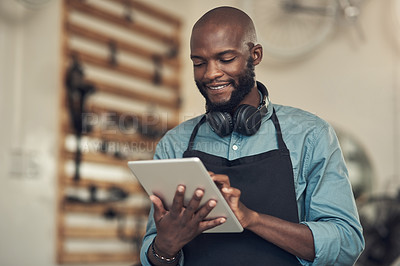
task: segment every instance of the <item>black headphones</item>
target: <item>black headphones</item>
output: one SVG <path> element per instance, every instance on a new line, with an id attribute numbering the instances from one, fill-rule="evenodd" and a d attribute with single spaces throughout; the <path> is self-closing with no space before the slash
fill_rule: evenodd
<path id="1" fill-rule="evenodd" d="M 232 118 L 229 112 L 222 112 L 214 111 L 206 113 L 206 119 L 213 131 L 221 137 L 226 136 L 230 134 L 234 131 L 239 133 L 243 135 L 250 136 L 255 134 L 259 129 L 261 125 L 262 117 L 267 113 L 267 109 L 266 100 L 268 96 L 268 92 L 265 86 L 259 82 L 257 82 L 257 87 L 263 96 L 263 100 L 257 108 L 251 105 L 243 104 L 244 105 L 239 105 Z"/>

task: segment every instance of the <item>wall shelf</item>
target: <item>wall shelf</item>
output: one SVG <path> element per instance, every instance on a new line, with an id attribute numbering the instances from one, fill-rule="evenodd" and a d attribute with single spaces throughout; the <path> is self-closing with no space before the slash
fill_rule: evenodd
<path id="1" fill-rule="evenodd" d="M 144 2 L 125 0 L 63 0 L 61 26 L 62 36 L 59 101 L 59 114 L 57 218 L 57 264 L 89 264 L 126 262 L 132 265 L 139 264 L 139 254 L 140 242 L 145 232 L 145 227 L 150 206 L 150 202 L 146 193 L 127 168 L 127 160 L 151 159 L 155 148 L 161 136 L 179 123 L 180 101 L 180 76 L 181 66 L 179 57 L 181 20 L 174 15 Z M 122 118 L 122 122 L 128 123 L 129 132 L 116 122 L 111 131 L 99 118 L 109 115 L 112 120 Z M 126 193 L 126 198 L 106 201 L 103 196 L 116 190 Z M 95 247 L 99 244 L 117 245 L 106 252 Z M 96 123 L 85 124 L 84 115 L 96 116 Z M 78 64 L 82 73 L 82 77 L 70 69 Z M 79 110 L 76 98 L 86 99 Z M 121 229 L 119 224 L 121 219 L 128 221 Z M 83 98 L 83 92 L 88 88 L 92 91 Z M 118 147 L 129 147 L 122 154 Z M 156 45 L 157 49 L 147 46 L 146 42 Z M 128 34 L 140 39 L 127 38 Z M 76 82 L 76 77 L 83 79 Z M 80 244 L 78 249 L 73 245 Z M 133 16 L 127 16 L 127 12 Z"/>

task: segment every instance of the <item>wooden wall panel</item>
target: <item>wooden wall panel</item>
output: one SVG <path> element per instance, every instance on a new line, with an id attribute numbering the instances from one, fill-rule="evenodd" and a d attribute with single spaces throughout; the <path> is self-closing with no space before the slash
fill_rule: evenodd
<path id="1" fill-rule="evenodd" d="M 132 160 L 150 159 L 162 134 L 179 123 L 180 97 L 180 66 L 179 56 L 181 20 L 174 15 L 142 2 L 131 0 L 63 0 L 62 21 L 61 72 L 59 106 L 58 177 L 57 232 L 57 263 L 62 264 L 88 263 L 86 264 L 126 262 L 132 264 L 139 263 L 139 253 L 140 241 L 145 231 L 145 226 L 150 204 L 141 186 L 134 179 L 127 167 L 127 161 Z M 80 120 L 82 128 L 78 131 L 72 122 L 71 113 L 78 110 L 70 107 L 72 92 L 81 90 L 82 84 L 94 88 L 94 92 L 87 95 Z M 83 79 L 78 87 L 67 82 L 70 75 L 70 67 L 75 61 L 83 71 Z M 109 241 L 121 241 L 121 249 L 116 248 L 106 252 L 102 250 L 94 251 L 90 243 L 102 243 Z M 85 222 L 71 223 L 71 216 L 81 216 Z M 123 192 L 126 197 L 116 199 L 112 198 L 114 191 Z M 80 245 L 77 251 L 73 246 L 76 241 L 85 243 L 87 250 Z M 95 224 L 99 219 L 110 220 L 100 224 Z M 110 173 L 117 173 L 118 168 L 119 178 Z M 77 161 L 77 154 L 81 155 Z"/>

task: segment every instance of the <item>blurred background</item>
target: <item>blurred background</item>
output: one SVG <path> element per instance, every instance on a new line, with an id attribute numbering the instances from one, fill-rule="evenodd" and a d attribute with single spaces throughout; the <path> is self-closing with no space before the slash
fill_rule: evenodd
<path id="1" fill-rule="evenodd" d="M 192 66 L 189 56 L 189 41 L 191 29 L 196 20 L 208 10 L 221 5 L 229 5 L 243 9 L 254 19 L 260 43 L 264 46 L 264 60 L 256 69 L 257 78 L 268 87 L 272 102 L 298 107 L 316 114 L 331 123 L 336 130 L 343 150 L 364 228 L 367 246 L 357 265 L 400 265 L 400 208 L 400 0 L 186 0 L 69 0 L 0 0 L 0 119 L 2 123 L 0 137 L 0 265 L 9 266 L 32 265 L 134 265 L 138 263 L 137 253 L 145 227 L 149 203 L 144 193 L 126 167 L 126 161 L 151 158 L 158 140 L 169 129 L 185 120 L 204 113 L 204 102 L 193 81 Z"/>

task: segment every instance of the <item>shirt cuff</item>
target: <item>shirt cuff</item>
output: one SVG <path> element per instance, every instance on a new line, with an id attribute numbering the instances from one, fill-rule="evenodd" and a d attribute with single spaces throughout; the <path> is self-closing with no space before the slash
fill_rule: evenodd
<path id="1" fill-rule="evenodd" d="M 142 243 L 142 246 L 140 256 L 140 260 L 142 264 L 142 266 L 152 266 L 152 265 L 149 261 L 147 255 L 149 248 L 152 242 L 156 235 L 152 236 L 150 236 L 144 239 Z"/>
<path id="2" fill-rule="evenodd" d="M 312 233 L 314 239 L 315 257 L 313 263 L 305 260 L 301 259 L 298 260 L 304 265 L 334 265 L 340 252 L 340 236 L 336 226 L 328 222 L 319 222 L 302 222 L 302 224 L 308 226 Z"/>

